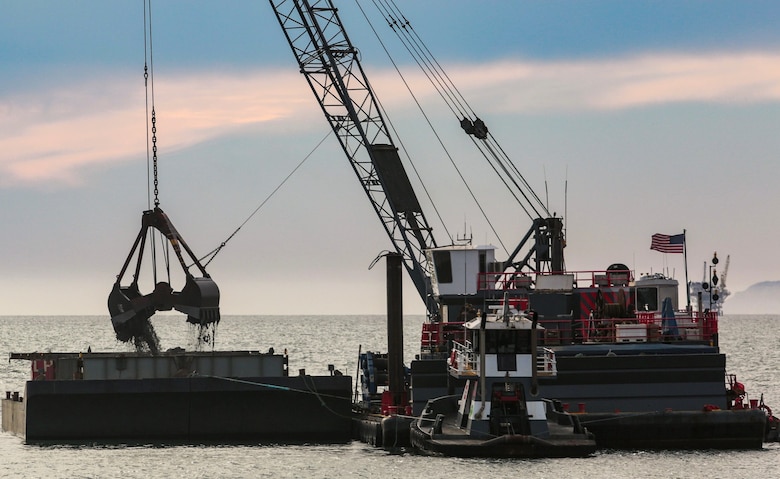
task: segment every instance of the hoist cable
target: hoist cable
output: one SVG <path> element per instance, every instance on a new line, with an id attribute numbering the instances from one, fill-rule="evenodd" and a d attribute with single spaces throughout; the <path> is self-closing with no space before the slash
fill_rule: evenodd
<path id="1" fill-rule="evenodd" d="M 152 197 L 151 184 L 152 186 L 152 162 L 150 154 L 151 148 L 150 104 L 154 104 L 150 96 L 150 71 L 151 29 L 151 5 L 150 1 L 144 0 L 143 5 L 144 58 L 144 78 L 145 100 L 146 142 L 147 176 L 147 209 L 151 209 Z M 156 241 L 153 235 L 149 244 L 152 260 L 152 266 L 153 284 L 157 284 L 157 256 Z M 135 280 L 138 281 L 138 271 Z M 154 169 L 156 177 L 156 164 Z"/>
<path id="2" fill-rule="evenodd" d="M 469 116 L 464 112 L 469 111 L 476 119 L 476 115 L 454 83 L 427 47 L 409 21 L 392 1 L 382 0 L 374 0 L 375 6 L 380 10 L 386 21 L 445 102 L 450 99 L 452 104 L 448 103 L 448 107 L 461 119 Z M 483 142 L 474 142 L 486 158 L 491 157 L 498 163 L 502 164 L 501 169 L 513 177 L 512 182 L 521 193 L 529 206 L 537 216 L 541 216 L 535 203 L 548 215 L 547 208 L 511 160 L 497 143 L 494 137 L 488 133 L 489 137 Z M 496 143 L 495 148 L 486 144 L 490 141 Z M 485 143 L 485 150 L 482 149 L 481 143 Z M 520 202 L 519 198 L 515 195 L 516 201 Z"/>
<path id="3" fill-rule="evenodd" d="M 147 0 L 149 5 L 148 29 L 149 47 L 149 69 L 150 73 L 151 109 L 152 155 L 153 165 L 154 205 L 159 207 L 159 193 L 157 143 L 157 135 L 156 114 L 155 103 L 154 80 L 153 42 L 153 37 L 151 0 Z"/>
<path id="4" fill-rule="evenodd" d="M 506 248 L 484 209 L 471 188 L 449 152 L 440 136 L 427 115 L 398 66 L 390 54 L 384 43 L 365 12 L 357 1 L 355 2 L 366 20 L 399 76 L 403 82 L 412 98 L 434 134 L 449 160 L 455 170 L 480 211 L 501 245 L 506 251 Z M 452 238 L 431 197 L 414 164 L 410 159 L 412 166 L 438 217 L 449 237 L 452 243 Z M 395 133 L 395 129 L 391 124 L 391 127 Z M 400 138 L 398 134 L 395 135 Z"/>
<path id="5" fill-rule="evenodd" d="M 484 142 L 485 147 L 493 153 L 492 157 L 496 158 L 503 171 L 504 171 L 507 178 L 509 178 L 534 212 L 537 217 L 541 216 L 538 211 L 534 206 L 532 201 L 528 197 L 525 191 L 520 186 L 512 175 L 505 162 L 498 160 L 498 157 L 492 149 L 489 142 Z M 510 193 L 517 199 L 519 204 L 520 202 L 516 195 L 510 189 Z M 528 211 L 523 207 L 523 208 L 528 215 Z M 535 195 L 533 190 L 530 191 Z M 474 140 L 475 142 L 478 140 Z"/>
<path id="6" fill-rule="evenodd" d="M 409 156 L 402 140 L 390 118 L 386 110 L 375 94 L 375 99 L 383 115 L 398 141 L 416 176 L 438 219 L 450 241 L 454 241 L 432 197 L 415 164 Z M 452 162 L 452 158 L 434 128 L 432 123 L 425 113 L 422 109 L 421 105 L 413 93 L 410 87 L 391 57 L 390 60 L 413 99 L 422 113 L 426 121 L 434 133 L 445 152 Z M 378 33 L 374 28 L 360 4 L 356 2 L 364 17 L 384 49 L 384 45 L 379 37 Z M 385 48 L 386 54 L 390 57 L 388 50 Z"/>
<path id="7" fill-rule="evenodd" d="M 149 102 L 149 76 L 148 59 L 149 55 L 148 50 L 148 40 L 149 35 L 147 30 L 148 26 L 147 15 L 147 2 L 145 0 L 143 9 L 144 37 L 144 82 L 145 96 L 146 146 L 147 172 L 147 209 L 151 209 L 151 173 L 150 169 L 151 163 L 150 153 L 151 149 L 150 147 Z"/>
<path id="8" fill-rule="evenodd" d="M 386 17 L 388 24 L 396 33 L 422 69 L 421 61 L 437 80 L 436 84 L 446 87 L 446 91 L 443 95 L 453 99 L 461 116 L 467 116 L 469 112 L 476 116 L 452 81 L 413 28 L 398 7 L 391 3 L 379 1 L 380 5 L 374 0 L 376 6 Z M 394 26 L 403 31 L 407 41 L 403 40 Z M 400 20 L 396 16 L 400 16 Z"/>
<path id="9" fill-rule="evenodd" d="M 519 177 L 526 189 L 534 198 L 544 211 L 548 217 L 550 214 L 546 204 L 540 199 L 535 191 L 520 172 L 514 162 L 512 162 L 508 155 L 497 141 L 492 134 L 488 133 L 489 139 L 501 153 L 517 177 Z"/>
<path id="10" fill-rule="evenodd" d="M 147 189 L 147 207 L 151 210 L 152 194 L 154 207 L 159 207 L 159 194 L 158 163 L 157 148 L 157 125 L 154 95 L 153 37 L 151 0 L 144 0 L 144 76 L 146 125 Z M 150 233 L 153 237 L 150 246 L 152 258 L 152 267 L 153 283 L 157 284 L 158 280 L 157 261 L 157 240 L 167 244 L 163 252 L 167 281 L 171 282 L 170 257 L 169 245 L 161 237 L 155 240 L 156 233 L 153 229 Z M 152 172 L 150 177 L 150 162 Z"/>
<path id="11" fill-rule="evenodd" d="M 250 221 L 259 211 L 282 187 L 315 152 L 325 141 L 330 136 L 331 132 L 329 131 L 317 144 L 295 167 L 282 181 L 254 210 L 220 245 L 215 248 L 198 260 L 203 263 L 204 269 L 214 258 L 239 231 L 242 227 Z M 203 261 L 208 257 L 208 261 Z"/>

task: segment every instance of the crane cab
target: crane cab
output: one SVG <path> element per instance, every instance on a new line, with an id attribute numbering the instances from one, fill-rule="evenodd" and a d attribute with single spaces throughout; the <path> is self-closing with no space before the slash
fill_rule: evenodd
<path id="1" fill-rule="evenodd" d="M 474 295 L 486 285 L 479 285 L 481 275 L 489 271 L 495 264 L 495 246 L 490 245 L 476 246 L 468 245 L 455 245 L 430 249 L 426 252 L 428 261 L 433 270 L 431 276 L 434 295 L 438 296 L 459 295 Z"/>

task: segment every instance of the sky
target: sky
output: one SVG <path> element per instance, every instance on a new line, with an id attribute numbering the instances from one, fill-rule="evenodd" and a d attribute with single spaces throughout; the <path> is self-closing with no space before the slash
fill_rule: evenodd
<path id="1" fill-rule="evenodd" d="M 147 120 L 143 68 L 151 50 L 161 206 L 198 256 L 220 245 L 259 207 L 207 268 L 221 291 L 221 314 L 382 314 L 386 312 L 384 264 L 368 268 L 390 243 L 296 64 L 269 3 L 261 1 L 158 1 L 152 3 L 152 42 L 145 54 L 143 0 L 49 2 L 0 0 L 0 225 L 0 315 L 107 315 L 106 299 L 139 231 L 141 214 L 150 204 L 147 152 Z M 688 279 L 699 282 L 714 251 L 730 260 L 726 287 L 736 293 L 758 282 L 780 280 L 778 154 L 780 147 L 780 4 L 774 1 L 676 0 L 663 1 L 397 0 L 397 5 L 530 184 L 567 225 L 566 265 L 570 270 L 602 270 L 614 262 L 627 264 L 637 273 L 664 272 L 685 281 L 683 257 L 649 251 L 651 234 L 687 234 Z M 420 198 L 423 181 L 452 236 L 472 236 L 474 244 L 500 244 L 452 168 L 354 0 L 336 0 L 343 22 L 379 99 L 422 179 L 411 178 Z M 438 96 L 433 92 L 369 0 L 360 3 L 435 126 L 436 130 L 488 209 L 491 223 L 510 251 L 531 225 L 517 204 L 498 194 L 498 183 Z M 404 285 L 404 312 L 423 315 L 423 305 L 408 279 Z M 426 196 L 423 205 L 439 245 L 449 242 Z"/>

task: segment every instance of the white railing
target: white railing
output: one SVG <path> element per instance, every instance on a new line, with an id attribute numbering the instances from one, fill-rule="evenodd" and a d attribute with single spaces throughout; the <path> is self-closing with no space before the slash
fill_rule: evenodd
<path id="1" fill-rule="evenodd" d="M 541 376 L 557 376 L 557 363 L 555 353 L 554 351 L 548 348 L 540 348 L 537 353 L 537 374 Z"/>
<path id="2" fill-rule="evenodd" d="M 453 342 L 453 348 L 448 363 L 448 371 L 453 374 L 470 376 L 479 374 L 479 369 L 478 354 L 474 352 L 472 345 L 470 341 L 466 341 L 465 343 Z M 555 353 L 552 349 L 542 347 L 538 349 L 537 353 L 536 362 L 537 374 L 541 376 L 557 376 L 557 365 Z"/>
<path id="3" fill-rule="evenodd" d="M 455 341 L 453 343 L 453 347 L 450 358 L 448 362 L 448 369 L 451 373 L 455 373 L 458 375 L 477 375 L 479 372 L 478 359 L 477 355 L 474 351 L 471 342 L 460 343 Z"/>

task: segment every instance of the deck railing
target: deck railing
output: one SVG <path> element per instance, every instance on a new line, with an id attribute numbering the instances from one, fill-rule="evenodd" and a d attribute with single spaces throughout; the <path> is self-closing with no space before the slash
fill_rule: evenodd
<path id="1" fill-rule="evenodd" d="M 557 320 L 540 320 L 540 324 L 544 329 L 544 344 L 553 345 L 572 342 L 593 343 L 672 342 L 676 341 L 701 342 L 714 342 L 718 331 L 718 315 L 714 312 L 678 312 L 673 319 L 662 317 L 660 313 L 637 313 L 635 318 L 586 318 L 572 322 Z"/>
<path id="2" fill-rule="evenodd" d="M 537 352 L 537 375 L 542 376 L 557 376 L 557 363 L 555 353 L 552 349 L 542 347 Z"/>
<path id="3" fill-rule="evenodd" d="M 551 272 L 540 272 L 533 275 L 519 274 L 515 272 L 492 272 L 478 273 L 478 290 L 503 290 L 528 289 L 535 284 L 537 276 L 559 276 L 565 274 L 572 278 L 572 287 L 576 288 L 606 286 L 628 286 L 634 279 L 633 272 L 628 270 L 585 270 L 581 271 Z"/>
<path id="4" fill-rule="evenodd" d="M 448 369 L 450 373 L 458 376 L 479 376 L 479 356 L 474 350 L 470 340 L 464 343 L 454 342 L 452 352 L 448 364 Z M 536 359 L 537 376 L 553 376 L 557 375 L 557 365 L 555 352 L 551 349 L 543 347 L 538 349 Z"/>

